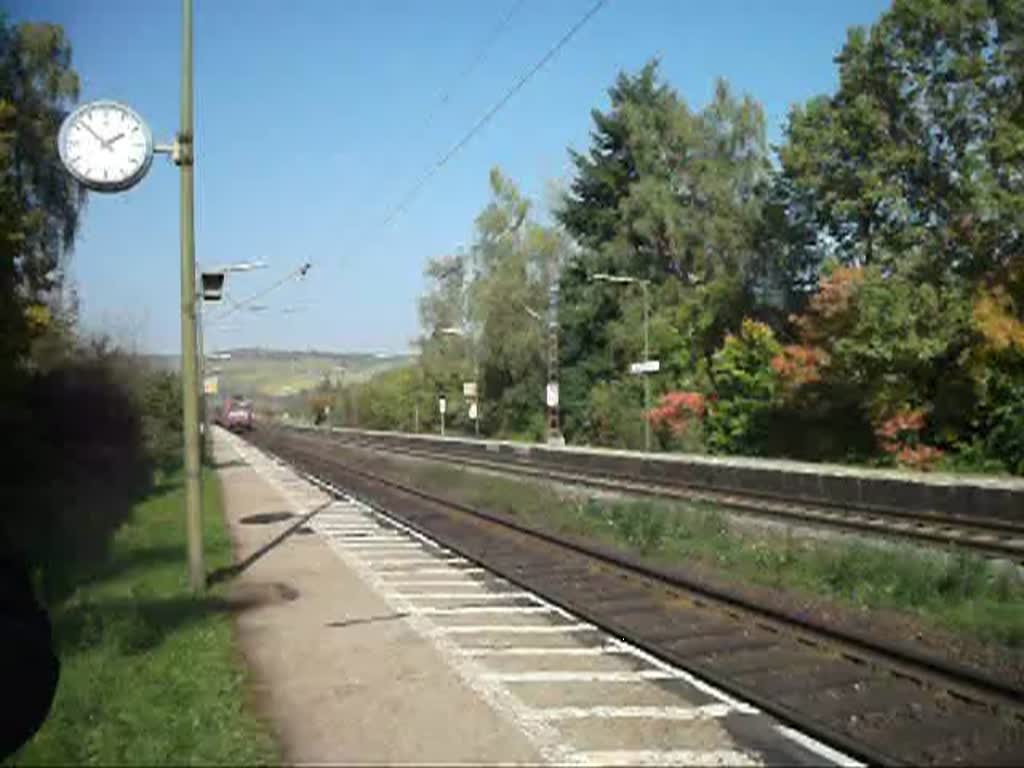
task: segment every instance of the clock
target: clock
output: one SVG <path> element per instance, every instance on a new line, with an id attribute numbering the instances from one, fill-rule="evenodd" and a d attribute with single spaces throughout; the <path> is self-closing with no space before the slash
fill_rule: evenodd
<path id="1" fill-rule="evenodd" d="M 145 175 L 151 165 L 154 149 L 150 129 L 134 110 L 116 101 L 103 100 L 87 103 L 77 108 L 66 117 L 58 134 L 58 148 L 61 160 L 71 175 L 88 188 L 100 192 L 113 192 L 125 190 L 137 184 Z"/>

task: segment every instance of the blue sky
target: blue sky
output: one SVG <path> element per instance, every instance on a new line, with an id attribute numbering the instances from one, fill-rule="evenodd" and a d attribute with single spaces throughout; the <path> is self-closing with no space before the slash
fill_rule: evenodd
<path id="1" fill-rule="evenodd" d="M 663 75 L 692 107 L 706 103 L 717 75 L 762 101 L 769 121 L 769 139 L 777 142 L 788 106 L 835 87 L 834 61 L 850 25 L 870 24 L 889 3 L 876 0 L 613 0 L 426 186 L 413 204 L 387 228 L 381 222 L 428 165 L 446 151 L 591 6 L 594 0 L 525 0 L 470 78 L 457 79 L 515 0 L 195 0 L 195 42 L 197 258 L 202 265 L 262 258 L 268 269 L 229 278 L 236 299 L 256 292 L 309 258 L 315 264 L 307 279 L 267 296 L 269 308 L 209 329 L 207 348 L 247 345 L 377 352 L 404 352 L 417 331 L 416 299 L 422 290 L 425 260 L 471 240 L 473 218 L 487 202 L 487 171 L 497 164 L 541 207 L 549 181 L 568 178 L 567 147 L 586 148 L 592 108 L 607 106 L 607 89 L 619 71 L 637 71 L 652 55 L 661 57 Z M 111 332 L 150 351 L 171 352 L 179 348 L 177 171 L 160 156 L 139 186 L 116 196 L 91 195 L 73 262 L 87 328 Z M 12 18 L 53 21 L 65 26 L 83 84 L 82 99 L 113 98 L 129 103 L 148 121 L 157 140 L 169 140 L 176 128 L 178 104 L 179 3 L 175 0 L 13 0 Z M 306 304 L 304 312 L 283 315 L 281 307 Z M 442 108 L 437 103 L 446 88 L 452 96 Z"/>

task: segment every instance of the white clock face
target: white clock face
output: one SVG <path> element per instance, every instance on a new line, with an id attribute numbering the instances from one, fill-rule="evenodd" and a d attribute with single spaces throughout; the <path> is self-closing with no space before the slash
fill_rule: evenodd
<path id="1" fill-rule="evenodd" d="M 62 161 L 69 172 L 85 186 L 96 191 L 108 192 L 124 190 L 136 184 L 147 172 L 152 160 L 153 148 L 151 134 L 148 127 L 137 113 L 126 106 L 112 101 L 97 101 L 80 106 L 65 119 L 58 138 L 58 147 Z"/>

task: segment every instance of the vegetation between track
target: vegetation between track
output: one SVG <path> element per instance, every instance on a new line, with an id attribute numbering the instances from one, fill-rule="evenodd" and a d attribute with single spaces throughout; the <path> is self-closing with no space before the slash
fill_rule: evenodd
<path id="1" fill-rule="evenodd" d="M 457 468 L 428 460 L 375 459 L 371 469 L 406 481 L 422 490 L 483 509 L 508 515 L 550 531 L 586 537 L 624 549 L 656 565 L 696 564 L 712 568 L 726 580 L 741 581 L 823 597 L 859 608 L 890 610 L 908 614 L 933 624 L 996 645 L 1014 649 L 1024 648 L 1024 579 L 1014 566 L 992 562 L 972 555 L 849 536 L 808 536 L 782 525 L 756 525 L 747 520 L 728 516 L 710 504 L 635 500 Z"/>

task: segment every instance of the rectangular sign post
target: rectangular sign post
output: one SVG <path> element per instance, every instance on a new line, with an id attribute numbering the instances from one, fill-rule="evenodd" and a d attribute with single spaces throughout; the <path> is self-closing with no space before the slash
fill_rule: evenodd
<path id="1" fill-rule="evenodd" d="M 476 381 L 463 382 L 463 393 L 464 397 L 469 403 L 469 417 L 474 423 L 475 436 L 479 437 L 478 391 L 478 385 Z"/>
<path id="2" fill-rule="evenodd" d="M 546 389 L 546 405 L 550 408 L 557 408 L 559 404 L 559 387 L 558 382 L 548 382 Z"/>
<path id="3" fill-rule="evenodd" d="M 650 452 L 650 423 L 649 419 L 650 409 L 650 381 L 649 374 L 655 373 L 660 370 L 660 361 L 656 360 L 645 359 L 644 361 L 637 362 L 630 364 L 630 373 L 634 375 L 643 375 L 644 395 L 644 429 L 645 451 Z M 647 348 L 646 325 L 645 320 L 645 358 L 648 353 Z M 645 291 L 645 313 L 646 311 L 646 289 Z"/>
<path id="4" fill-rule="evenodd" d="M 218 392 L 218 376 L 209 376 L 204 379 L 204 393 L 208 395 L 216 395 Z"/>
<path id="5" fill-rule="evenodd" d="M 654 373 L 660 371 L 660 361 L 656 360 L 648 360 L 630 364 L 630 374 L 641 374 Z"/>

